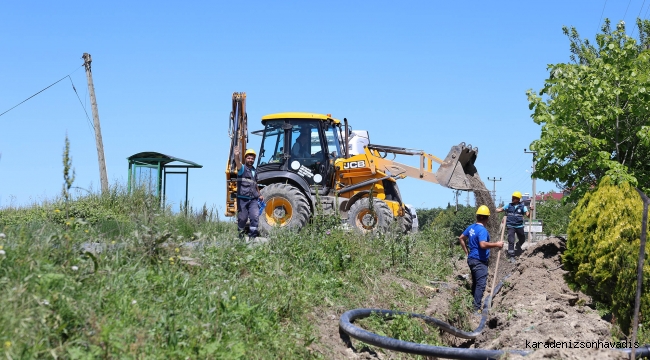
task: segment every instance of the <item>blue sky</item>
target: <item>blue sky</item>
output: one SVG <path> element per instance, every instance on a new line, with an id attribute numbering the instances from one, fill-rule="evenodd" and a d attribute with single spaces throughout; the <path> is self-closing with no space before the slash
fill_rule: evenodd
<path id="1" fill-rule="evenodd" d="M 99 190 L 99 175 L 94 135 L 70 79 L 91 115 L 81 55 L 90 52 L 109 180 L 113 184 L 126 182 L 128 156 L 143 151 L 156 151 L 197 162 L 205 167 L 190 171 L 190 199 L 195 206 L 214 206 L 222 213 L 225 200 L 224 172 L 229 142 L 227 131 L 232 91 L 246 91 L 250 131 L 261 128 L 260 119 L 265 114 L 288 111 L 327 113 L 341 119 L 348 118 L 354 129 L 368 129 L 372 143 L 422 149 L 443 159 L 451 146 L 465 141 L 480 149 L 476 165 L 489 190 L 493 188 L 487 177 L 503 179 L 496 183 L 497 198 L 508 199 L 512 191 L 533 192 L 530 176 L 532 156 L 523 152 L 541 131 L 531 120 L 525 90 L 539 90 L 547 76 L 547 64 L 569 61 L 569 44 L 560 27 L 575 26 L 583 37 L 593 38 L 602 19 L 609 17 L 614 24 L 623 18 L 630 26 L 638 15 L 647 17 L 650 0 L 617 1 L 471 2 L 428 1 L 318 2 L 296 1 L 192 1 L 188 2 L 64 1 L 53 2 L 7 0 L 0 5 L 0 113 L 70 73 L 70 77 L 0 117 L 0 207 L 29 204 L 58 196 L 63 183 L 61 158 L 66 132 L 70 140 L 77 187 Z M 445 206 L 454 200 L 452 189 L 407 178 L 399 183 L 404 200 L 418 207 Z M 556 190 L 554 183 L 537 181 L 537 191 Z M 252 136 L 250 147 L 259 148 L 259 137 Z M 415 159 L 401 158 L 411 165 Z"/>

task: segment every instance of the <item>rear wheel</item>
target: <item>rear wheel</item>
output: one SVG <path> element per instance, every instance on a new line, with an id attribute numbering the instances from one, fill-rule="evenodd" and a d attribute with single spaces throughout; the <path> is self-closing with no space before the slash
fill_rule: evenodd
<path id="1" fill-rule="evenodd" d="M 375 198 L 372 199 L 372 208 L 370 205 L 370 198 L 363 198 L 354 203 L 351 207 L 348 213 L 348 223 L 351 227 L 364 234 L 369 232 L 386 231 L 388 230 L 393 220 L 393 215 L 391 210 L 385 202 L 379 199 Z"/>
<path id="2" fill-rule="evenodd" d="M 263 188 L 261 192 L 266 205 L 262 213 L 259 218 L 259 225 L 262 231 L 267 233 L 272 229 L 276 227 L 285 228 L 301 228 L 307 224 L 311 215 L 309 203 L 306 196 L 294 186 L 287 184 L 272 184 Z"/>

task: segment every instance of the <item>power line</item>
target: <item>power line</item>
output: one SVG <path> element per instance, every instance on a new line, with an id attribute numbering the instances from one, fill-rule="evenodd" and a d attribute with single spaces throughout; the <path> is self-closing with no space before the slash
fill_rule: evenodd
<path id="1" fill-rule="evenodd" d="M 69 74 L 60 79 L 41 90 L 24 100 L 11 108 L 0 114 L 0 117 L 17 107 L 34 97 L 58 83 L 66 78 L 68 78 L 75 72 L 80 68 L 84 65 L 83 64 Z"/>
<path id="2" fill-rule="evenodd" d="M 600 28 L 602 21 L 602 19 L 607 2 L 607 0 L 605 0 L 605 2 L 603 8 L 601 12 L 600 21 L 599 19 L 598 27 L 596 32 L 598 33 L 601 29 Z"/>
<path id="3" fill-rule="evenodd" d="M 94 132 L 94 126 L 89 118 L 89 116 L 84 105 L 81 100 L 74 85 L 70 76 L 67 77 L 70 79 L 72 86 L 73 89 L 80 103 L 80 104 L 84 110 L 86 117 L 91 128 Z"/>
<path id="4" fill-rule="evenodd" d="M 624 20 L 628 11 L 630 4 L 632 0 L 629 0 L 628 5 L 626 9 L 625 13 L 623 17 L 623 21 Z"/>
<path id="5" fill-rule="evenodd" d="M 511 161 L 510 166 L 505 173 L 508 174 L 513 173 L 514 170 L 523 166 L 524 161 L 526 162 L 529 160 L 522 158 L 524 157 L 520 157 L 519 159 L 518 157 L 518 162 L 512 162 Z"/>
<path id="6" fill-rule="evenodd" d="M 640 15 L 642 11 L 645 4 L 645 1 L 647 0 L 644 0 L 642 4 L 642 6 L 637 16 L 637 18 L 640 18 Z M 631 35 L 632 37 L 634 33 L 634 32 L 636 29 L 636 27 L 634 27 L 632 32 Z"/>

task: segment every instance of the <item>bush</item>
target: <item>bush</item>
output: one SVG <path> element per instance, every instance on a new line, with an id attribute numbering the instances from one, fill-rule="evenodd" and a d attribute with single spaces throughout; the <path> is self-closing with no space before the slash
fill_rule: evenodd
<path id="1" fill-rule="evenodd" d="M 567 249 L 563 256 L 564 268 L 568 270 L 567 279 L 569 284 L 579 288 L 599 301 L 609 305 L 622 330 L 626 333 L 630 326 L 636 289 L 636 271 L 638 259 L 643 205 L 637 191 L 626 182 L 616 186 L 610 178 L 604 177 L 595 191 L 588 193 L 581 199 L 572 213 L 568 229 Z M 643 291 L 641 305 L 641 313 L 650 313 L 650 294 L 647 290 L 650 283 L 650 264 L 645 261 Z M 646 257 L 648 254 L 648 247 L 646 247 Z"/>

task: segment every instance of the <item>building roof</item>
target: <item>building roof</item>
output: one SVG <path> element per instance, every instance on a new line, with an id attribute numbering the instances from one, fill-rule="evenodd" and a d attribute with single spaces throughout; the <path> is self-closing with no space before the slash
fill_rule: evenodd
<path id="1" fill-rule="evenodd" d="M 541 201 L 553 199 L 556 200 L 560 200 L 564 197 L 564 193 L 553 192 L 549 192 L 551 193 L 540 194 L 536 195 L 535 201 Z"/>

